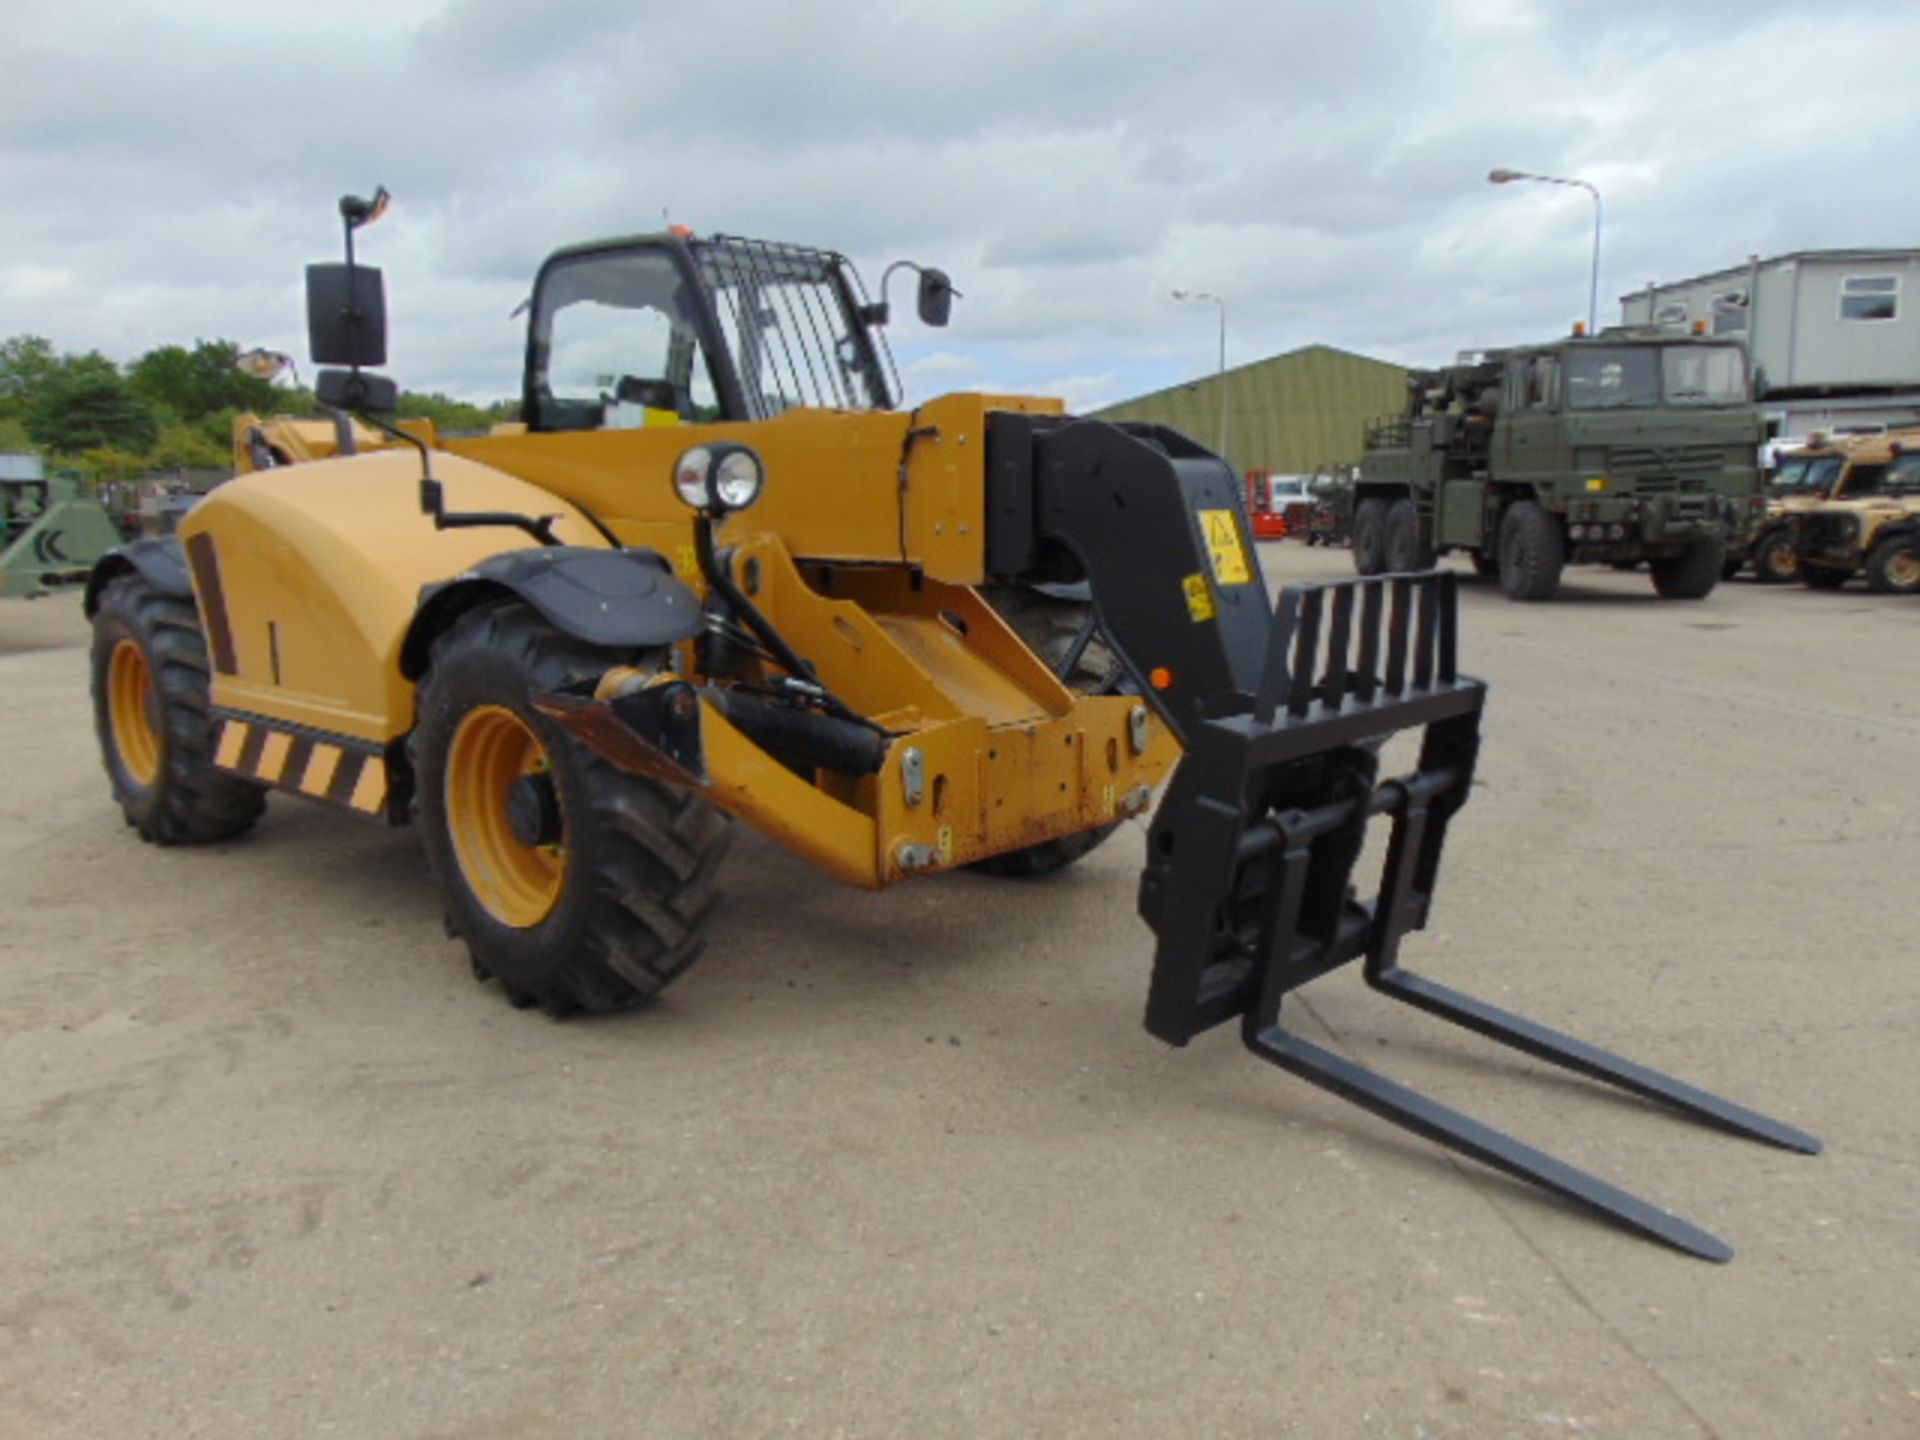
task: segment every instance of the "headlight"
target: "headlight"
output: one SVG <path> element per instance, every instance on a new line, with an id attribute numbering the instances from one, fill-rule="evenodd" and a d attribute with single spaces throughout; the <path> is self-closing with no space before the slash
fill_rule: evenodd
<path id="1" fill-rule="evenodd" d="M 758 455 L 750 448 L 742 445 L 721 443 L 694 447 L 681 455 L 674 467 L 674 485 L 682 501 L 696 510 L 716 514 L 744 509 L 756 501 L 763 486 L 764 468 Z"/>

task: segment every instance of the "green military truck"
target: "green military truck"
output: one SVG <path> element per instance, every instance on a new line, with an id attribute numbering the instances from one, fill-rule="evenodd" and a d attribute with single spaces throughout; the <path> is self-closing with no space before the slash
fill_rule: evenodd
<path id="1" fill-rule="evenodd" d="M 1704 598 L 1722 578 L 1730 548 L 1743 547 L 1764 506 L 1757 458 L 1766 426 L 1751 397 L 1745 353 L 1736 345 L 1662 329 L 1634 327 L 1472 355 L 1449 367 L 1411 375 L 1408 412 L 1370 427 L 1356 484 L 1352 547 L 1359 574 L 1424 570 L 1440 555 L 1459 549 L 1514 600 L 1550 599 L 1568 562 L 1649 563 L 1655 591 L 1667 599 Z"/>

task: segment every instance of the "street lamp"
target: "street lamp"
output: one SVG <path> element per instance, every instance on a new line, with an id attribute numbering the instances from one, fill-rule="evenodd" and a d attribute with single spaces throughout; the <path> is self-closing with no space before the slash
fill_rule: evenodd
<path id="1" fill-rule="evenodd" d="M 1505 184 L 1517 181 L 1529 181 L 1581 188 L 1589 193 L 1595 205 L 1588 324 L 1588 334 L 1594 334 L 1596 330 L 1602 223 L 1602 201 L 1600 193 L 1594 185 L 1584 180 L 1540 175 L 1499 167 L 1488 174 L 1488 182 L 1495 184 Z"/>
<path id="2" fill-rule="evenodd" d="M 1221 393 L 1218 452 L 1222 458 L 1226 459 L 1228 440 L 1228 403 L 1229 393 L 1226 377 L 1226 313 L 1225 302 L 1221 297 L 1205 292 L 1175 289 L 1171 297 L 1179 301 L 1210 301 L 1219 307 L 1219 377 Z"/>

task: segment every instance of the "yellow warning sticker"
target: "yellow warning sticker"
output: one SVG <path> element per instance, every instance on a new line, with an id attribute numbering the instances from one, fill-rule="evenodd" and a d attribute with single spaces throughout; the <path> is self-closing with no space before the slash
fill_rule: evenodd
<path id="1" fill-rule="evenodd" d="M 1195 623 L 1211 621 L 1217 612 L 1204 574 L 1196 573 L 1183 578 L 1182 584 L 1191 618 Z"/>
<path id="2" fill-rule="evenodd" d="M 1115 816 L 1117 807 L 1115 786 L 1111 783 L 1103 785 L 1102 794 L 1102 812 L 1105 818 L 1111 819 Z"/>
<path id="3" fill-rule="evenodd" d="M 675 568 L 679 574 L 688 578 L 696 578 L 699 574 L 698 562 L 695 547 L 689 544 L 677 547 L 675 563 Z"/>
<path id="4" fill-rule="evenodd" d="M 1235 512 L 1226 508 L 1198 511 L 1215 580 L 1222 586 L 1248 583 L 1251 575 Z"/>
<path id="5" fill-rule="evenodd" d="M 951 863 L 954 856 L 954 840 L 952 826 L 943 826 L 938 829 L 937 836 L 937 848 L 944 863 Z"/>

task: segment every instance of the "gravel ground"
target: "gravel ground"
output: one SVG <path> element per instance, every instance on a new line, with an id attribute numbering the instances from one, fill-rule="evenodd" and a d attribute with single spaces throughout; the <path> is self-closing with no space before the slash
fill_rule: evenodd
<path id="1" fill-rule="evenodd" d="M 0 1435 L 27 1437 L 984 1436 L 1823 1437 L 1920 1435 L 1919 971 L 1920 601 L 1730 583 L 1703 604 L 1657 603 L 1644 576 L 1582 568 L 1557 604 L 1521 607 L 1465 584 L 1463 663 L 1493 684 L 1480 786 L 1455 828 L 1433 924 L 1405 953 L 1423 971 L 1759 1107 L 1827 1140 L 1816 1160 L 1740 1141 L 1540 1066 L 1366 993 L 1351 973 L 1316 981 L 1294 1009 L 1301 1031 L 1668 1206 L 1731 1240 L 1739 1258 L 1714 1267 L 1637 1240 L 1253 1062 L 1226 1031 L 1169 1051 L 1140 1030 L 1150 939 L 1133 912 L 1140 825 L 1049 884 L 942 876 L 875 896 L 841 890 L 753 836 L 740 836 L 711 954 L 651 1012 L 566 1025 L 508 1009 L 443 935 L 414 839 L 278 797 L 253 836 L 198 852 L 142 847 L 110 805 L 91 736 L 77 601 L 0 602 L 1 840 L 11 910 L 0 936 Z M 1341 574 L 1345 555 L 1263 546 L 1271 575 Z"/>

